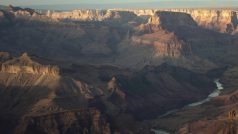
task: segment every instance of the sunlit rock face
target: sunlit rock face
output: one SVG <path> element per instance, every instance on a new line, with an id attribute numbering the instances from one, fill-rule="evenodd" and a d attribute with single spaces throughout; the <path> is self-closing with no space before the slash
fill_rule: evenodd
<path id="1" fill-rule="evenodd" d="M 59 73 L 59 68 L 55 66 L 42 65 L 31 60 L 31 58 L 26 54 L 28 53 L 25 53 L 21 55 L 23 56 L 17 57 L 19 58 L 14 58 L 5 62 L 2 62 L 0 66 L 0 73 L 11 73 L 15 74 L 24 73 L 35 74 L 52 75 L 58 75 Z M 9 58 L 9 55 L 6 53 L 1 52 L 0 55 L 2 60 Z"/>
<path id="2" fill-rule="evenodd" d="M 237 18 L 237 11 L 229 10 L 218 10 L 200 9 L 174 9 L 169 11 L 179 12 L 183 12 L 191 15 L 192 18 L 202 27 L 214 30 L 225 33 L 233 33 L 237 32 L 237 27 L 238 23 Z"/>
<path id="3" fill-rule="evenodd" d="M 140 9 L 136 10 L 121 10 L 123 11 L 127 11 L 132 12 L 138 16 L 150 16 L 154 15 L 157 10 L 155 9 Z"/>
<path id="4" fill-rule="evenodd" d="M 15 131 L 16 134 L 31 133 L 46 133 L 44 132 L 58 134 L 66 132 L 67 133 L 73 133 L 77 134 L 91 132 L 91 133 L 100 134 L 111 134 L 109 123 L 107 123 L 99 111 L 95 109 L 87 109 L 83 110 L 67 111 L 63 112 L 46 114 L 34 116 L 26 116 L 21 122 Z M 63 127 L 58 127 L 58 126 L 62 126 Z"/>
<path id="5" fill-rule="evenodd" d="M 103 21 L 113 19 L 119 19 L 123 17 L 123 15 L 126 19 L 128 14 L 131 14 L 141 18 L 145 18 L 144 17 L 148 18 L 152 16 L 158 15 L 158 12 L 163 11 L 178 12 L 187 13 L 187 15 L 191 16 L 196 23 L 202 27 L 225 33 L 235 34 L 238 30 L 237 26 L 238 24 L 237 15 L 237 11 L 231 10 L 227 10 L 205 9 L 162 9 L 164 10 L 158 9 L 134 9 L 136 10 L 130 9 L 119 9 L 97 10 L 81 10 L 79 9 L 71 11 L 49 11 L 45 13 L 41 14 L 38 13 L 31 9 L 24 9 L 11 6 L 9 6 L 9 8 L 13 14 L 13 15 L 17 16 L 40 17 L 44 16 L 54 20 L 66 20 L 89 21 Z M 180 24 L 185 22 L 177 22 L 180 23 Z M 2 15 L 1 14 L 0 12 L 0 18 Z M 185 15 L 184 15 L 185 18 L 187 16 Z M 183 17 L 184 16 L 179 16 L 179 17 Z M 170 14 L 165 14 L 168 15 Z M 153 21 L 155 20 L 150 20 Z"/>
<path id="6" fill-rule="evenodd" d="M 129 14 L 133 14 L 139 16 L 150 16 L 154 14 L 155 12 L 155 10 L 136 10 L 118 9 L 111 9 L 107 10 L 76 10 L 65 12 L 60 12 L 48 11 L 46 15 L 47 16 L 53 19 L 60 20 L 67 19 L 85 21 L 101 21 L 109 19 L 116 19 L 120 18 L 124 15 L 125 17 L 125 14 L 123 13 Z"/>
<path id="7" fill-rule="evenodd" d="M 57 67 L 45 66 L 22 66 L 6 65 L 2 65 L 0 68 L 0 72 L 9 73 L 15 73 L 13 74 L 22 73 L 38 74 L 42 74 L 46 75 L 44 74 L 58 75 L 58 71 L 59 72 Z"/>
<path id="8" fill-rule="evenodd" d="M 116 13 L 115 15 L 112 11 L 108 10 L 72 10 L 74 11 L 64 12 L 54 12 L 48 11 L 47 16 L 53 19 L 57 19 L 59 20 L 64 19 L 81 20 L 86 21 L 90 21 L 94 20 L 95 21 L 100 21 L 113 17 L 113 16 L 116 17 Z"/>

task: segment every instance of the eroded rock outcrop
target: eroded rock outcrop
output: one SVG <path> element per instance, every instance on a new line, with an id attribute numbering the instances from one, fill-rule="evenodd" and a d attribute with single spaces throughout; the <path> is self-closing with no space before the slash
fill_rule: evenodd
<path id="1" fill-rule="evenodd" d="M 64 12 L 58 12 L 48 11 L 46 15 L 51 18 L 54 19 L 62 20 L 65 19 L 77 20 L 90 21 L 100 21 L 114 17 L 116 17 L 116 13 L 110 10 L 72 10 L 74 11 Z"/>
<path id="2" fill-rule="evenodd" d="M 224 33 L 230 33 L 232 34 L 238 32 L 238 27 L 237 29 L 238 22 L 237 11 L 229 9 L 224 10 L 212 9 L 168 9 L 163 10 L 159 9 L 135 9 L 137 10 L 129 9 L 119 9 L 97 10 L 81 10 L 79 9 L 71 11 L 49 11 L 45 13 L 41 14 L 37 12 L 32 9 L 27 8 L 25 9 L 17 7 L 14 7 L 10 5 L 9 10 L 16 16 L 40 17 L 47 17 L 54 20 L 66 20 L 89 21 L 101 21 L 113 19 L 125 18 L 129 14 L 137 16 L 137 17 L 146 19 L 152 16 L 156 15 L 158 15 L 158 12 L 168 11 L 171 14 L 167 13 L 166 16 L 170 17 L 169 16 L 175 12 L 187 13 L 182 16 L 177 16 L 180 17 L 186 17 L 186 15 L 190 15 L 198 25 L 202 26 L 202 27 L 210 29 Z M 180 24 L 182 23 L 186 24 L 188 22 L 179 22 L 181 21 L 177 22 Z M 163 13 L 159 13 L 161 17 L 163 17 Z M 150 21 L 153 21 L 153 16 Z M 130 20 L 130 18 L 126 19 Z M 0 15 L 1 17 L 1 12 Z"/>
<path id="3" fill-rule="evenodd" d="M 134 36 L 130 39 L 135 43 L 138 44 L 149 45 L 153 46 L 155 49 L 155 56 L 164 57 L 171 57 L 176 58 L 187 55 L 191 54 L 191 48 L 182 41 L 181 41 L 172 33 L 167 32 L 163 31 L 159 31 L 161 32 L 156 32 L 151 34 L 147 34 L 140 36 Z"/>
<path id="4" fill-rule="evenodd" d="M 149 19 L 147 24 L 143 24 L 139 26 L 138 30 L 141 32 L 145 32 L 147 34 L 143 34 L 139 36 L 132 36 L 131 41 L 137 44 L 141 44 L 154 46 L 155 50 L 155 56 L 164 57 L 166 56 L 169 57 L 177 58 L 182 56 L 191 55 L 191 50 L 190 46 L 183 41 L 177 38 L 177 37 L 172 31 L 172 29 L 170 33 L 168 30 L 172 27 L 179 26 L 188 27 L 192 26 L 190 27 L 196 26 L 196 24 L 188 14 L 163 11 L 158 11 Z"/>
<path id="5" fill-rule="evenodd" d="M 99 111 L 95 109 L 86 109 L 84 110 L 66 111 L 62 112 L 39 115 L 37 115 L 25 116 L 17 128 L 15 132 L 17 134 L 27 134 L 38 133 L 57 134 L 67 134 L 71 133 L 78 134 L 111 134 L 110 126 L 109 125 L 105 119 L 104 119 Z"/>
<path id="6" fill-rule="evenodd" d="M 22 73 L 38 74 L 49 75 L 58 75 L 59 73 L 59 68 L 56 66 L 46 65 L 42 65 L 38 63 L 33 61 L 27 54 L 28 53 L 25 53 L 20 56 L 21 57 L 15 58 L 10 59 L 12 60 L 8 60 L 2 63 L 1 62 L 0 68 L 0 72 L 3 73 L 15 73 L 13 74 Z M 2 53 L 1 59 L 4 59 L 9 58 L 9 55 Z"/>
<path id="7" fill-rule="evenodd" d="M 237 27 L 238 23 L 237 16 L 237 11 L 231 10 L 227 10 L 203 9 L 174 9 L 169 11 L 178 12 L 183 12 L 191 15 L 192 18 L 201 26 L 205 28 L 211 29 L 217 31 L 225 33 L 233 33 L 237 32 Z"/>
<path id="8" fill-rule="evenodd" d="M 146 25 L 151 25 L 151 30 L 157 31 L 156 30 L 156 29 L 161 28 L 168 30 L 172 29 L 171 28 L 184 26 L 185 27 L 196 27 L 197 25 L 196 23 L 190 15 L 185 13 L 174 12 L 162 11 L 158 11 L 148 20 L 148 24 Z"/>

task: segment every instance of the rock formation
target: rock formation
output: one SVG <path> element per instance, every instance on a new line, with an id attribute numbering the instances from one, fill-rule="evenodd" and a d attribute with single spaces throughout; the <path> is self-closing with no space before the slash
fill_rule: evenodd
<path id="1" fill-rule="evenodd" d="M 15 133 L 18 134 L 25 134 L 40 133 L 55 134 L 59 134 L 63 133 L 67 134 L 71 133 L 78 134 L 111 134 L 110 126 L 109 125 L 102 116 L 100 112 L 98 110 L 94 109 L 86 109 L 84 110 L 64 111 L 62 112 L 45 114 L 41 115 L 35 115 L 25 116 L 21 121 L 18 127 L 16 128 Z"/>
<path id="2" fill-rule="evenodd" d="M 166 31 L 160 31 L 162 32 L 158 32 L 150 34 L 146 34 L 142 36 L 134 36 L 131 38 L 132 42 L 133 42 L 139 45 L 150 45 L 154 47 L 155 49 L 155 56 L 162 57 L 167 57 L 176 58 L 187 55 L 191 54 L 191 50 L 188 49 L 190 49 L 189 46 L 187 48 L 186 45 L 183 41 L 179 41 L 176 36 L 172 33 L 164 32 Z"/>
<path id="3" fill-rule="evenodd" d="M 201 26 L 205 28 L 211 29 L 217 31 L 225 33 L 233 33 L 237 32 L 237 23 L 238 25 L 237 17 L 237 11 L 233 10 L 227 10 L 203 9 L 173 9 L 168 11 L 179 12 L 183 12 L 188 14 Z"/>
<path id="4" fill-rule="evenodd" d="M 123 18 L 130 19 L 129 17 L 125 17 L 129 14 L 134 15 L 141 19 L 146 19 L 150 17 L 152 17 L 150 21 L 155 21 L 152 16 L 158 15 L 157 14 L 161 11 L 168 11 L 172 14 L 171 12 L 179 12 L 186 13 L 192 17 L 197 24 L 205 28 L 210 29 L 224 33 L 228 33 L 233 34 L 237 32 L 238 31 L 237 27 L 238 23 L 237 16 L 237 12 L 236 10 L 232 10 L 204 9 L 163 9 L 165 10 L 157 9 L 140 9 L 136 10 L 126 9 L 119 9 L 97 10 L 81 10 L 79 9 L 71 11 L 63 12 L 65 11 L 49 11 L 45 13 L 41 14 L 38 13 L 31 9 L 27 8 L 25 9 L 17 7 L 14 7 L 10 5 L 8 8 L 15 16 L 23 16 L 39 18 L 40 17 L 47 17 L 54 20 L 61 20 L 84 21 L 102 21 L 114 19 L 118 19 Z M 180 24 L 185 22 L 177 22 L 180 23 Z M 0 13 L 0 17 L 1 15 L 3 13 Z M 163 16 L 161 12 L 161 17 Z M 168 13 L 165 15 L 169 15 Z M 184 14 L 184 18 L 186 15 Z M 183 16 L 179 16 L 179 17 L 183 17 Z"/>
<path id="5" fill-rule="evenodd" d="M 22 73 L 39 74 L 43 74 L 43 75 L 47 74 L 54 75 L 58 75 L 59 73 L 59 68 L 55 66 L 50 66 L 40 65 L 39 63 L 32 61 L 30 57 L 26 54 L 28 53 L 23 53 L 20 57 L 11 59 L 11 60 L 6 61 L 2 63 L 1 62 L 0 68 L 0 72 L 5 73 L 15 73 L 13 74 Z M 9 58 L 9 55 L 6 53 L 4 53 L 0 52 L 2 53 L 1 60 L 3 60 Z"/>
<path id="6" fill-rule="evenodd" d="M 237 27 L 238 23 L 237 18 L 237 11 L 229 10 L 220 10 L 210 9 L 212 10 L 204 9 L 172 9 L 170 10 L 165 10 L 165 11 L 176 12 L 180 12 L 189 14 L 194 20 L 197 24 L 205 28 L 211 29 L 217 31 L 225 33 L 236 33 L 237 31 Z M 69 12 L 48 12 L 47 16 L 54 19 L 69 19 L 76 20 L 91 21 L 89 20 L 97 21 L 101 21 L 112 18 L 117 18 L 117 17 L 120 13 L 121 12 L 130 12 L 138 16 L 139 17 L 147 16 L 148 17 L 153 16 L 157 14 L 157 12 L 164 11 L 162 10 L 156 9 L 158 10 L 136 10 L 116 9 L 112 9 L 108 10 L 76 10 Z M 185 22 L 177 22 L 180 23 L 180 24 Z M 168 15 L 170 14 L 165 14 Z M 153 21 L 155 20 L 150 20 Z"/>
<path id="7" fill-rule="evenodd" d="M 63 20 L 64 19 L 78 20 L 81 21 L 79 20 L 90 21 L 100 21 L 113 17 L 113 15 L 112 11 L 108 10 L 72 10 L 74 11 L 64 12 L 54 12 L 48 11 L 47 16 L 53 19 Z"/>

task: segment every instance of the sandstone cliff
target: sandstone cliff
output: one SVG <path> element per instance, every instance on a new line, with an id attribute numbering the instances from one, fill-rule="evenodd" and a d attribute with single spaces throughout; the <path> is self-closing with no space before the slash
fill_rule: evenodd
<path id="1" fill-rule="evenodd" d="M 93 21 L 101 21 L 112 17 L 116 14 L 113 14 L 113 12 L 109 10 L 72 10 L 74 11 L 64 12 L 56 12 L 48 11 L 46 15 L 51 18 L 53 19 L 57 19 L 61 20 L 66 19 L 76 20 Z"/>
<path id="2" fill-rule="evenodd" d="M 211 29 L 217 31 L 225 33 L 235 33 L 238 31 L 237 27 L 238 23 L 237 16 L 237 11 L 231 10 L 225 10 L 205 9 L 173 9 L 169 10 L 164 10 L 164 11 L 179 12 L 186 13 L 192 17 L 197 24 L 205 28 Z M 47 15 L 49 17 L 53 19 L 67 19 L 89 21 L 102 21 L 108 19 L 119 18 L 120 16 L 120 12 L 125 12 L 132 13 L 138 16 L 139 17 L 147 16 L 148 17 L 156 15 L 158 11 L 163 11 L 158 9 L 152 10 L 142 10 L 138 9 L 138 10 L 116 9 L 112 9 L 108 10 L 76 10 L 69 12 L 55 12 L 49 11 Z M 180 22 L 178 23 L 182 23 L 184 22 Z M 184 16 L 179 16 L 182 17 Z"/>
<path id="3" fill-rule="evenodd" d="M 13 74 L 22 73 L 38 74 L 49 75 L 58 75 L 59 73 L 59 68 L 57 66 L 43 65 L 40 64 L 31 60 L 31 58 L 26 54 L 28 53 L 25 53 L 21 56 L 17 58 L 13 58 L 10 60 L 4 61 L 6 62 L 1 63 L 0 68 L 0 72 L 3 73 L 15 73 Z M 1 59 L 5 60 L 3 59 L 9 58 L 9 55 L 5 53 L 6 54 L 2 53 Z"/>
<path id="4" fill-rule="evenodd" d="M 139 17 L 143 17 L 148 18 L 145 16 L 152 16 L 158 10 L 146 9 L 131 10 L 129 9 L 117 9 L 99 10 L 81 10 L 79 9 L 75 10 L 66 12 L 48 11 L 45 15 L 53 19 L 63 20 L 64 19 L 76 20 L 83 21 L 102 21 L 110 19 L 118 19 L 122 17 L 126 16 L 126 14 L 133 14 Z M 132 18 L 127 18 L 130 19 Z"/>
<path id="5" fill-rule="evenodd" d="M 10 6 L 8 7 L 12 14 L 17 17 L 20 16 L 39 18 L 58 20 L 89 21 L 101 21 L 117 19 L 117 20 L 122 18 L 127 19 L 128 22 L 130 22 L 132 18 L 128 17 L 127 18 L 128 14 L 137 16 L 138 18 L 136 19 L 147 19 L 152 16 L 156 15 L 157 13 L 161 11 L 178 12 L 186 13 L 192 17 L 197 24 L 205 28 L 206 28 L 220 32 L 234 34 L 238 32 L 238 27 L 237 29 L 238 22 L 237 11 L 235 10 L 228 9 L 224 10 L 214 9 L 163 9 L 165 10 L 157 9 L 139 9 L 135 10 L 131 9 L 119 9 L 97 10 L 81 10 L 79 9 L 71 11 L 49 11 L 45 13 L 45 12 L 41 11 L 37 12 L 31 9 L 27 8 L 25 9 L 17 7 Z M 1 12 L 0 15 L 0 19 L 2 15 L 2 13 Z"/>
<path id="6" fill-rule="evenodd" d="M 206 9 L 173 9 L 168 11 L 179 12 L 183 12 L 188 14 L 201 26 L 205 28 L 211 29 L 217 31 L 225 33 L 236 33 L 237 31 L 238 20 L 236 19 L 238 18 L 237 11 L 233 10 L 224 10 Z"/>

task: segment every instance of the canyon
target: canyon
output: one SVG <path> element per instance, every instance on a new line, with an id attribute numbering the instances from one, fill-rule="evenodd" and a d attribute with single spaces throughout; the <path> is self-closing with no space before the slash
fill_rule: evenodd
<path id="1" fill-rule="evenodd" d="M 116 9 L 113 9 L 109 10 L 77 10 L 66 12 L 58 12 L 48 11 L 46 15 L 47 16 L 53 19 L 57 20 L 61 20 L 66 19 L 80 21 L 104 21 L 110 19 L 117 19 L 129 16 L 125 16 L 125 13 L 129 14 L 132 14 L 141 17 L 147 17 L 153 16 L 157 12 L 162 11 L 166 11 L 184 13 L 189 14 L 194 20 L 197 24 L 205 28 L 206 28 L 218 31 L 224 33 L 228 33 L 233 34 L 237 32 L 237 23 L 238 25 L 237 16 L 237 11 L 233 10 L 220 10 L 210 9 L 212 10 L 204 9 L 169 9 L 161 10 L 157 9 L 151 10 L 136 10 Z"/>
<path id="2" fill-rule="evenodd" d="M 77 9 L 71 11 L 50 11 L 10 6 L 6 7 L 0 7 L 0 116 L 0 133 L 11 134 L 35 133 L 64 134 L 76 133 L 89 134 L 149 134 L 154 130 L 163 130 L 170 133 L 179 133 L 183 134 L 190 133 L 236 133 L 236 123 L 237 119 L 232 111 L 236 111 L 238 62 L 237 10 L 233 9 L 130 9 L 85 10 Z M 224 90 L 215 90 L 220 81 L 224 85 Z M 220 79 L 215 83 L 214 79 Z M 199 101 L 209 99 L 209 101 Z"/>

